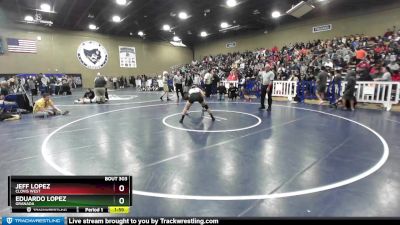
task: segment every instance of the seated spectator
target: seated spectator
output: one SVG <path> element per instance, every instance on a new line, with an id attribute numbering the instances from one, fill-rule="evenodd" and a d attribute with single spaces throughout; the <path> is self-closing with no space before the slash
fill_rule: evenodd
<path id="1" fill-rule="evenodd" d="M 238 93 L 238 88 L 233 85 L 233 83 L 230 83 L 230 86 L 228 90 L 228 96 L 231 100 L 235 99 L 236 101 Z"/>
<path id="2" fill-rule="evenodd" d="M 236 68 L 234 68 L 230 73 L 227 79 L 229 81 L 237 81 L 238 79 L 238 72 Z"/>
<path id="3" fill-rule="evenodd" d="M 2 110 L 0 112 L 0 121 L 7 121 L 18 120 L 22 117 L 21 116 L 17 114 L 7 113 Z"/>
<path id="4" fill-rule="evenodd" d="M 0 83 L 0 100 L 4 100 L 7 95 L 9 94 L 8 83 L 5 81 L 4 81 Z"/>
<path id="5" fill-rule="evenodd" d="M 400 67 L 399 69 L 399 65 L 395 60 L 391 60 L 391 62 L 387 65 L 390 69 L 392 72 L 399 71 Z"/>
<path id="6" fill-rule="evenodd" d="M 33 109 L 33 113 L 35 117 L 42 117 L 47 118 L 48 116 L 65 115 L 66 115 L 70 112 L 68 111 L 63 111 L 56 107 L 53 102 L 50 98 L 50 96 L 48 93 L 44 93 L 42 96 L 42 98 L 36 101 Z"/>
<path id="7" fill-rule="evenodd" d="M 64 80 L 63 79 L 62 84 L 60 90 L 60 95 L 72 95 L 71 90 L 71 88 L 68 82 Z"/>
<path id="8" fill-rule="evenodd" d="M 394 73 L 393 71 L 392 77 L 392 81 L 396 81 L 400 82 L 400 72 L 399 71 L 395 71 Z"/>
<path id="9" fill-rule="evenodd" d="M 359 48 L 355 51 L 356 57 L 357 63 L 358 63 L 365 59 L 367 55 L 367 52 L 364 50 L 360 48 Z"/>
<path id="10" fill-rule="evenodd" d="M 374 81 L 391 81 L 391 77 L 390 68 L 388 67 L 383 67 L 382 70 L 382 76 L 374 79 Z"/>
<path id="11" fill-rule="evenodd" d="M 4 105 L 8 105 L 9 106 L 14 105 L 17 109 L 18 107 L 18 106 L 16 102 L 8 101 L 6 101 L 6 96 L 9 95 L 8 81 L 4 81 L 0 83 L 0 106 Z"/>
<path id="12" fill-rule="evenodd" d="M 218 86 L 219 99 L 220 101 L 225 99 L 224 98 L 224 97 L 227 91 L 226 88 L 223 83 L 220 83 L 219 88 Z"/>

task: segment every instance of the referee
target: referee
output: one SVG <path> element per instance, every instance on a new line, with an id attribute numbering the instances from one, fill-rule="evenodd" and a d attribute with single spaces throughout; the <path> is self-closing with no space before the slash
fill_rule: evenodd
<path id="1" fill-rule="evenodd" d="M 260 73 L 261 77 L 262 86 L 261 91 L 261 107 L 259 108 L 260 110 L 265 109 L 265 97 L 267 93 L 268 95 L 268 106 L 267 111 L 271 111 L 272 99 L 272 94 L 273 82 L 275 75 L 273 71 L 271 69 L 270 65 L 266 65 L 265 70 L 264 70 Z"/>

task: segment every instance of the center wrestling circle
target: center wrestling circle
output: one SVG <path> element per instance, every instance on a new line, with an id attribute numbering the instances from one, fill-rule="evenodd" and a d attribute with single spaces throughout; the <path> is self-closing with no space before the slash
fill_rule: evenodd
<path id="1" fill-rule="evenodd" d="M 177 126 L 169 124 L 167 121 L 169 118 L 176 117 L 177 122 L 180 115 L 181 117 L 181 113 L 177 113 L 167 116 L 163 118 L 163 124 L 168 127 L 179 130 L 184 131 L 192 132 L 207 133 L 213 133 L 230 132 L 241 131 L 249 129 L 256 127 L 261 124 L 262 121 L 260 117 L 253 115 L 248 113 L 235 111 L 221 110 L 212 110 L 212 112 L 221 112 L 230 113 L 241 114 L 243 115 L 252 117 L 256 119 L 258 121 L 254 124 L 246 127 L 232 129 L 216 130 L 199 130 L 186 128 L 182 126 Z M 190 111 L 191 114 L 200 112 L 202 111 Z M 206 116 L 209 114 L 206 112 L 204 112 L 204 115 Z M 218 121 L 220 117 L 216 117 L 217 121 Z M 229 123 L 229 122 L 225 120 L 225 121 Z"/>

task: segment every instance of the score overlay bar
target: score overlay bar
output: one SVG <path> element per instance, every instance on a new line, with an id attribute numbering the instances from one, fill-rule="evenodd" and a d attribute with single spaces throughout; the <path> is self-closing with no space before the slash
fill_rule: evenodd
<path id="1" fill-rule="evenodd" d="M 132 176 L 10 176 L 8 189 L 9 199 L 8 205 L 12 207 L 12 212 L 33 212 L 42 211 L 46 209 L 54 209 L 56 212 L 58 208 L 65 210 L 64 212 L 81 212 L 86 211 L 86 208 L 93 208 L 96 213 L 109 212 L 108 207 L 112 206 L 119 207 L 127 207 L 132 205 L 131 187 L 132 183 Z M 39 208 L 42 210 L 34 210 Z"/>

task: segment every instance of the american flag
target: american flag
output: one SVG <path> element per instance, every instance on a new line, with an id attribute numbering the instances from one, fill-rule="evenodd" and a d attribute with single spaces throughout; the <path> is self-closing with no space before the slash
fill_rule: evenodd
<path id="1" fill-rule="evenodd" d="M 37 49 L 36 42 L 35 40 L 27 40 L 11 38 L 7 38 L 8 51 L 10 52 L 27 53 L 37 53 Z"/>

